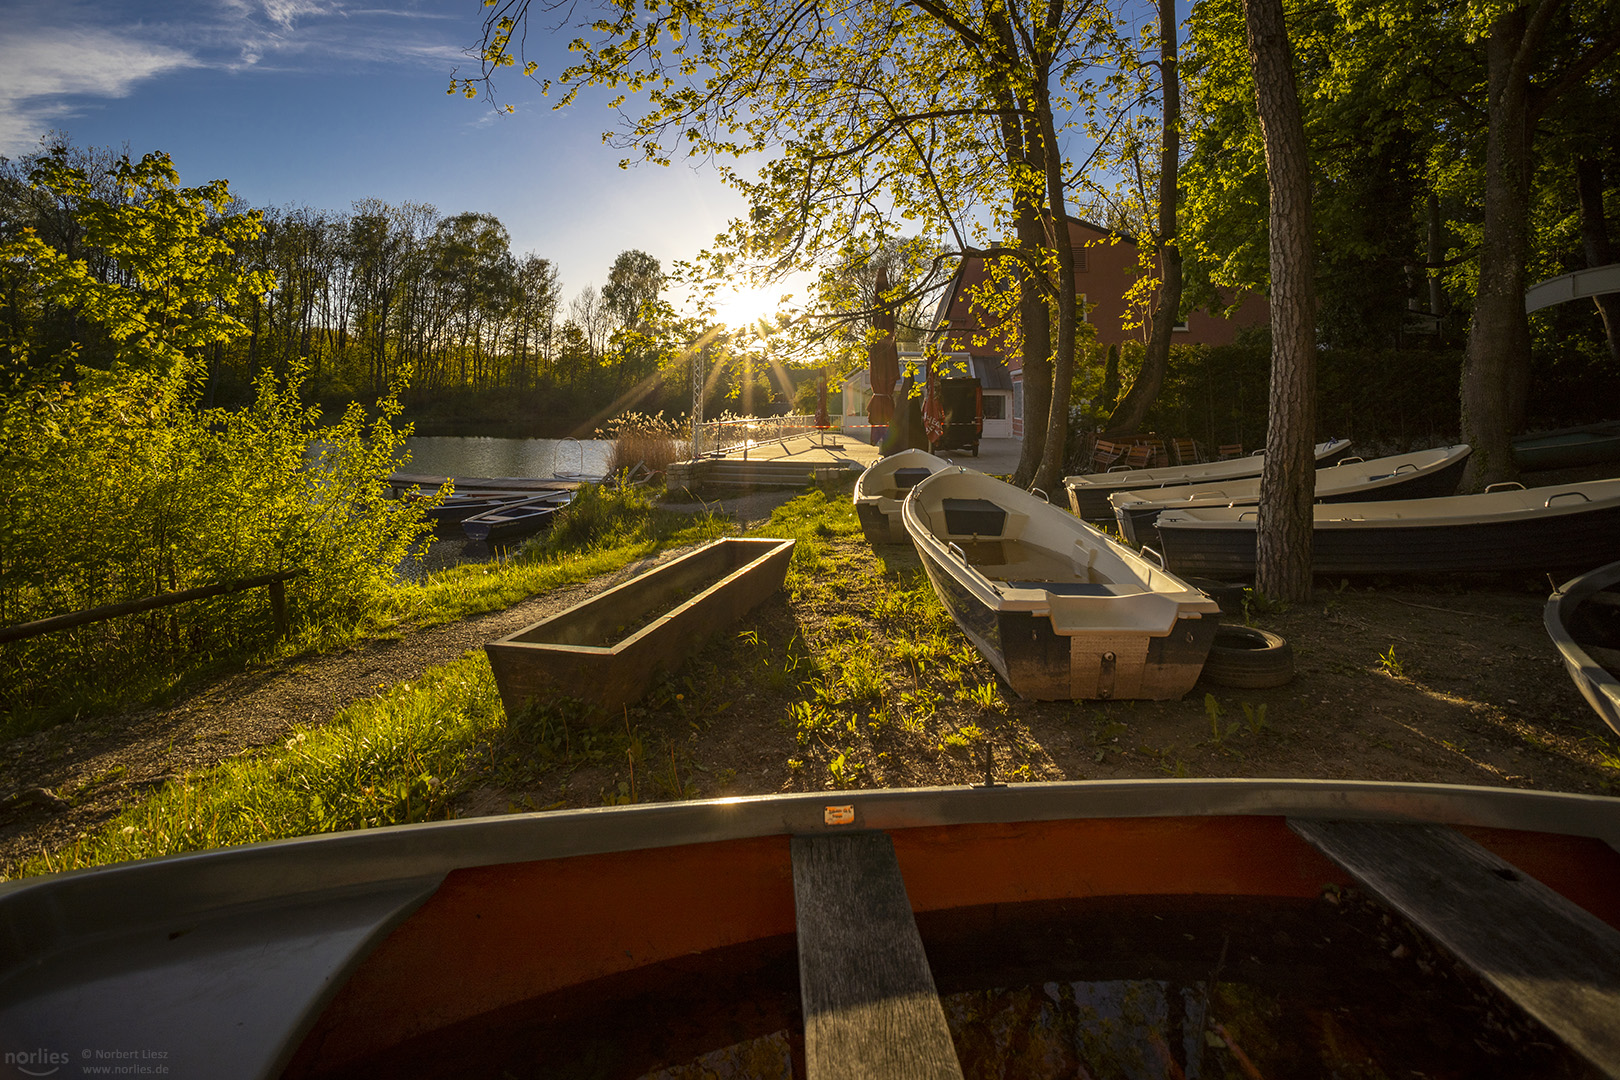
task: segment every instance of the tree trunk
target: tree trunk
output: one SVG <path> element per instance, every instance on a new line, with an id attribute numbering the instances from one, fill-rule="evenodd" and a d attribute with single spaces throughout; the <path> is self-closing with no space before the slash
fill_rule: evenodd
<path id="1" fill-rule="evenodd" d="M 1021 268 L 1019 315 L 1023 409 L 1020 459 L 1011 482 L 1026 488 L 1035 478 L 1044 454 L 1052 382 L 1050 306 L 1044 274 L 1029 264 Z M 999 122 L 1010 175 L 1017 245 L 1034 261 L 1044 246 L 1045 232 L 1040 213 L 1041 201 L 1031 183 L 1031 176 L 1045 178 L 1044 144 L 1030 129 L 1027 114 L 1005 85 L 995 88 Z M 1016 54 L 1017 45 L 1005 12 L 992 9 L 987 17 L 1003 49 Z"/>
<path id="2" fill-rule="evenodd" d="M 1073 246 L 1070 239 L 1064 192 L 1063 157 L 1058 146 L 1046 72 L 1040 72 L 1036 87 L 1036 114 L 1040 124 L 1046 180 L 1050 235 L 1047 241 L 1055 247 L 1057 256 L 1057 297 L 1058 331 L 1052 374 L 1052 390 L 1044 452 L 1033 485 L 1049 494 L 1060 491 L 1064 474 L 1077 330 L 1077 309 Z M 1026 425 L 1032 415 L 1026 410 Z"/>
<path id="3" fill-rule="evenodd" d="M 1266 597 L 1293 602 L 1309 600 L 1312 584 L 1312 505 L 1314 497 L 1315 359 L 1313 228 L 1308 154 L 1281 0 L 1244 0 L 1247 36 L 1265 152 L 1270 202 L 1270 305 L 1273 344 L 1268 424 L 1259 513 L 1256 590 Z"/>
<path id="4" fill-rule="evenodd" d="M 1440 320 L 1446 313 L 1444 285 L 1438 268 L 1444 260 L 1445 251 L 1443 231 L 1438 196 L 1431 192 L 1427 201 L 1427 259 L 1430 266 L 1427 275 L 1429 314 L 1434 317 L 1434 335 L 1438 340 L 1442 335 Z"/>
<path id="5" fill-rule="evenodd" d="M 1483 228 L 1480 247 L 1479 284 L 1469 332 L 1460 387 L 1462 438 L 1473 448 L 1462 487 L 1477 491 L 1489 484 L 1517 479 L 1517 471 L 1511 452 L 1511 437 L 1523 424 L 1529 372 L 1529 330 L 1524 305 L 1529 183 L 1528 76 L 1520 58 L 1527 23 L 1523 8 L 1513 8 L 1496 17 L 1486 44 L 1488 84 L 1488 121 Z"/>
<path id="6" fill-rule="evenodd" d="M 1159 0 L 1161 47 L 1162 118 L 1161 160 L 1158 189 L 1159 219 L 1155 241 L 1160 283 L 1149 339 L 1140 371 L 1126 395 L 1113 410 L 1105 427 L 1105 436 L 1127 435 L 1142 430 L 1148 412 L 1160 394 L 1168 368 L 1173 331 L 1178 319 L 1183 284 L 1182 260 L 1176 240 L 1177 225 L 1180 101 L 1175 0 Z"/>
<path id="7" fill-rule="evenodd" d="M 1581 159 L 1576 166 L 1582 222 L 1583 244 L 1588 267 L 1608 265 L 1614 261 L 1604 216 L 1602 163 L 1593 159 Z M 1606 294 L 1594 297 L 1604 328 L 1612 360 L 1620 366 L 1620 316 L 1620 294 Z"/>

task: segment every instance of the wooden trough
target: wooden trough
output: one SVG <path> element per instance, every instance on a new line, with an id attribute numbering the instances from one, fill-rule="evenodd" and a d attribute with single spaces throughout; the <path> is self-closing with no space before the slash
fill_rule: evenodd
<path id="1" fill-rule="evenodd" d="M 659 673 L 674 670 L 716 632 L 728 626 L 781 588 L 794 544 L 792 539 L 720 539 L 515 633 L 485 646 L 507 715 L 514 717 L 529 700 L 565 694 L 612 710 L 639 699 Z"/>

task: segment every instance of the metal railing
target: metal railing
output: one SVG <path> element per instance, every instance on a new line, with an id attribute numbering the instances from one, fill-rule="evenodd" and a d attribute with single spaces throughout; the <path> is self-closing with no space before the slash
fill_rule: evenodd
<path id="1" fill-rule="evenodd" d="M 825 429 L 818 427 L 815 416 L 802 414 L 782 416 L 739 418 L 703 422 L 701 434 L 702 453 L 706 456 L 721 456 L 741 450 L 745 459 L 750 449 L 806 435 L 815 435 L 826 430 L 837 431 L 836 427 Z"/>

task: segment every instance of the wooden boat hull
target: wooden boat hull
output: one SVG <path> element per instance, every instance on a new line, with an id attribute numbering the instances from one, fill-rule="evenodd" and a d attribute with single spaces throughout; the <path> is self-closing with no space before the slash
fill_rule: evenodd
<path id="1" fill-rule="evenodd" d="M 575 1068 L 610 1045 L 599 1075 L 628 1077 L 704 1061 L 704 1051 L 780 1038 L 789 1067 L 806 1054 L 798 1031 L 814 1022 L 799 1009 L 801 915 L 794 845 L 863 834 L 888 837 L 939 989 L 1006 986 L 1007 970 L 1038 986 L 1048 978 L 1171 977 L 1153 958 L 1189 946 L 1185 970 L 1207 972 L 1235 950 L 1251 973 L 1269 970 L 1278 926 L 1267 914 L 1307 912 L 1325 888 L 1349 888 L 1353 877 L 1301 836 L 1300 824 L 1338 820 L 1441 823 L 1613 927 L 1620 923 L 1620 802 L 1602 797 L 1435 785 L 1283 780 L 1157 780 L 774 796 L 455 821 L 325 835 L 0 884 L 0 1036 L 9 1047 L 145 1047 L 166 1055 L 175 1075 L 239 1078 L 486 1076 Z M 1316 996 L 1356 974 L 1301 956 L 1276 974 Z M 672 998 L 720 1008 L 704 991 L 709 981 L 738 994 L 715 1026 L 688 1012 L 662 1015 Z M 1396 994 L 1403 978 L 1380 949 L 1361 976 Z M 1016 940 L 1028 950 L 987 972 L 977 961 Z M 1201 911 L 1231 911 L 1224 937 L 1191 920 Z M 1119 939 L 1119 968 L 1097 968 L 1110 939 Z M 585 1042 L 578 1032 L 606 1020 L 604 1044 Z M 1047 928 L 1044 937 L 1014 934 L 1024 924 Z"/>
<path id="2" fill-rule="evenodd" d="M 900 515 L 901 505 L 912 486 L 922 478 L 919 472 L 932 473 L 952 466 L 951 462 L 919 449 L 912 448 L 899 451 L 881 458 L 866 469 L 857 480 L 854 492 L 854 505 L 866 539 L 873 545 L 894 543 L 907 544 L 911 542 Z"/>
<path id="3" fill-rule="evenodd" d="M 794 540 L 725 538 L 699 548 L 485 647 L 507 715 L 514 716 L 532 699 L 564 695 L 587 701 L 611 711 L 640 698 L 658 675 L 675 669 L 715 633 L 722 631 L 781 588 L 794 545 Z"/>
<path id="4" fill-rule="evenodd" d="M 1465 445 L 1423 454 L 1401 455 L 1362 462 L 1343 462 L 1317 471 L 1317 501 L 1330 503 L 1387 499 L 1399 500 L 1449 496 L 1455 493 L 1471 450 Z M 1161 511 L 1188 506 L 1233 506 L 1256 505 L 1259 500 L 1259 479 L 1226 484 L 1189 486 L 1184 490 L 1177 488 L 1161 497 L 1146 489 L 1109 497 L 1122 536 L 1128 543 L 1158 547 L 1160 540 L 1155 522 Z M 1415 463 L 1427 456 L 1434 457 L 1433 462 Z"/>
<path id="5" fill-rule="evenodd" d="M 1532 471 L 1575 468 L 1620 462 L 1620 421 L 1560 430 L 1514 439 L 1512 448 L 1515 463 L 1521 471 Z"/>
<path id="6" fill-rule="evenodd" d="M 1113 521 L 1114 515 L 1108 497 L 1116 492 L 1204 483 L 1258 477 L 1263 469 L 1262 455 L 1256 454 L 1248 457 L 1177 467 L 1146 470 L 1126 470 L 1066 477 L 1064 481 L 1073 514 L 1086 520 Z M 1349 440 L 1329 440 L 1314 447 L 1318 469 L 1335 464 L 1349 454 Z"/>
<path id="7" fill-rule="evenodd" d="M 1561 501 L 1537 511 L 1467 518 L 1444 524 L 1422 517 L 1426 503 L 1460 503 L 1466 500 L 1493 500 L 1493 494 L 1385 503 L 1317 504 L 1313 532 L 1313 571 L 1324 574 L 1413 574 L 1565 570 L 1620 559 L 1620 480 L 1507 493 L 1549 500 L 1578 487 L 1595 491 L 1590 502 Z M 1220 577 L 1249 577 L 1254 573 L 1256 558 L 1256 511 L 1166 511 L 1156 519 L 1167 566 L 1178 574 Z M 1408 520 L 1389 520 L 1385 515 L 1396 508 L 1407 508 Z M 1364 510 L 1379 517 L 1359 520 L 1355 515 Z"/>
<path id="8" fill-rule="evenodd" d="M 1544 613 L 1544 626 L 1561 656 L 1570 677 L 1586 701 L 1615 734 L 1620 736 L 1620 562 L 1612 562 L 1566 582 L 1549 597 Z"/>
<path id="9" fill-rule="evenodd" d="M 918 484 L 903 506 L 903 518 L 937 596 L 968 638 L 1018 695 L 1037 700 L 1108 699 L 1169 700 L 1184 695 L 1196 682 L 1214 638 L 1219 608 L 1206 595 L 1116 544 L 1095 529 L 1015 487 L 967 470 L 946 470 Z M 968 506 L 961 521 L 953 521 L 954 504 L 984 503 L 979 509 Z"/>

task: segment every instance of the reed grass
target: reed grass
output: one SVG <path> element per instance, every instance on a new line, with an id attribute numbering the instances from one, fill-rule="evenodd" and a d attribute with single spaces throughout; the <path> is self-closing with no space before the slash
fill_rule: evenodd
<path id="1" fill-rule="evenodd" d="M 684 419 L 668 419 L 662 414 L 653 415 L 630 413 L 614 418 L 596 432 L 598 437 L 613 442 L 609 468 L 613 474 L 628 473 L 643 465 L 656 475 L 665 473 L 671 463 L 689 457 L 691 445 Z"/>

